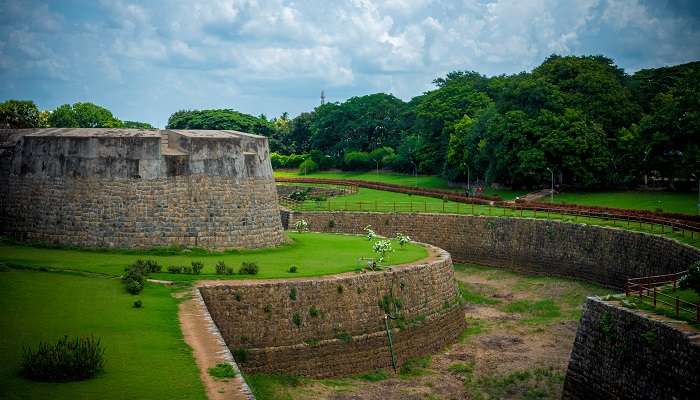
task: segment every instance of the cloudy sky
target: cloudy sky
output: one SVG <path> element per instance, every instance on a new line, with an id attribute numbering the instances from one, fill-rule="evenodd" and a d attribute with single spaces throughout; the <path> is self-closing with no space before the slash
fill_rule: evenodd
<path id="1" fill-rule="evenodd" d="M 431 88 L 431 80 L 453 70 L 474 70 L 488 75 L 509 74 L 533 68 L 550 54 L 605 54 L 630 73 L 641 68 L 676 64 L 700 59 L 700 3 L 696 0 L 571 0 L 475 0 L 453 1 L 423 0 L 327 0 L 323 1 L 241 0 L 171 0 L 167 1 L 77 0 L 32 1 L 0 0 L 0 102 L 8 98 L 33 99 L 41 108 L 52 109 L 63 103 L 90 101 L 107 107 L 120 119 L 146 121 L 163 128 L 170 114 L 178 109 L 231 108 L 256 115 L 277 116 L 287 110 L 292 116 L 317 106 L 322 89 L 330 101 L 341 101 L 352 96 L 386 91 L 406 100 Z"/>

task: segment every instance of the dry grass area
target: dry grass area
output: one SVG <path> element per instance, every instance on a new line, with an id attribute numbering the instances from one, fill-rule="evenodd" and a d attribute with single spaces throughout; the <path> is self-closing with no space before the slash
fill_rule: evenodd
<path id="1" fill-rule="evenodd" d="M 608 290 L 595 285 L 562 278 L 524 276 L 494 268 L 474 265 L 457 265 L 455 269 L 465 302 L 465 315 L 468 325 L 460 341 L 434 356 L 414 360 L 401 366 L 398 375 L 391 370 L 381 370 L 359 376 L 339 379 L 314 380 L 285 376 L 257 375 L 248 378 L 259 399 L 334 399 L 338 400 L 365 399 L 549 399 L 560 398 L 565 373 L 583 303 L 587 295 L 607 295 Z"/>

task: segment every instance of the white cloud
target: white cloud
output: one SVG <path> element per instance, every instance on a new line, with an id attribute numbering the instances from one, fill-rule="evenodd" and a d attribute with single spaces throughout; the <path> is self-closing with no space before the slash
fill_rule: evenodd
<path id="1" fill-rule="evenodd" d="M 163 0 L 148 2 L 106 0 L 80 5 L 80 12 L 45 0 L 11 1 L 0 2 L 0 72 L 3 78 L 13 78 L 13 89 L 0 88 L 0 96 L 20 96 L 23 89 L 46 94 L 46 99 L 80 97 L 98 85 L 113 104 L 126 104 L 136 113 L 151 109 L 214 106 L 249 106 L 248 112 L 276 115 L 284 111 L 299 112 L 315 105 L 321 88 L 334 98 L 386 90 L 407 99 L 429 88 L 433 79 L 455 69 L 471 69 L 488 74 L 512 73 L 532 68 L 550 54 L 598 54 L 612 42 L 625 52 L 609 54 L 625 68 L 683 62 L 700 57 L 700 39 L 697 20 L 668 11 L 665 15 L 656 14 L 642 0 L 531 0 L 468 0 L 444 2 L 429 0 L 344 0 L 324 2 L 309 0 Z M 60 92 L 47 84 L 33 86 L 27 77 L 62 80 Z M 167 116 L 159 115 L 155 118 L 162 123 Z"/>

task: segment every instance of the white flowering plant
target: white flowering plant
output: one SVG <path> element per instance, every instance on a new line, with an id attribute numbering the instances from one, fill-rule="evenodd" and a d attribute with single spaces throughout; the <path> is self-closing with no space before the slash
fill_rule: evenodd
<path id="1" fill-rule="evenodd" d="M 306 220 L 302 219 L 301 219 L 296 222 L 295 221 L 294 227 L 297 232 L 301 233 L 305 232 L 309 230 L 309 224 Z"/>
<path id="2" fill-rule="evenodd" d="M 397 233 L 395 237 L 402 249 L 407 243 L 408 243 L 412 240 L 411 239 L 408 235 L 405 235 L 401 233 Z"/>
<path id="3" fill-rule="evenodd" d="M 371 241 L 377 238 L 378 235 L 376 233 L 372 228 L 371 225 L 367 225 L 364 229 L 364 230 L 369 241 Z"/>
<path id="4" fill-rule="evenodd" d="M 390 240 L 377 240 L 373 245 L 373 251 L 379 255 L 378 262 L 383 262 L 385 258 L 387 253 L 393 252 L 392 244 Z"/>

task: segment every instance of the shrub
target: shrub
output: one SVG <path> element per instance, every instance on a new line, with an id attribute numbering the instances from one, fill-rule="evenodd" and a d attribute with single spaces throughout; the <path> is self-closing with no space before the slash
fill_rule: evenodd
<path id="1" fill-rule="evenodd" d="M 249 355 L 249 351 L 245 348 L 237 348 L 233 350 L 232 354 L 234 358 L 237 362 L 242 364 L 247 362 Z"/>
<path id="2" fill-rule="evenodd" d="M 244 274 L 255 275 L 257 274 L 259 269 L 257 264 L 254 262 L 242 262 L 241 266 L 239 270 L 239 274 Z"/>
<path id="3" fill-rule="evenodd" d="M 226 265 L 224 261 L 218 261 L 215 267 L 216 271 L 216 274 L 221 275 L 225 274 L 227 269 Z"/>
<path id="4" fill-rule="evenodd" d="M 232 378 L 236 376 L 236 374 L 233 368 L 230 364 L 226 363 L 220 363 L 213 367 L 208 369 L 209 375 L 217 379 L 221 379 Z"/>
<path id="5" fill-rule="evenodd" d="M 314 306 L 311 306 L 310 310 L 309 308 L 309 315 L 312 317 L 319 317 L 321 314 L 319 309 Z"/>
<path id="6" fill-rule="evenodd" d="M 263 308 L 263 311 L 266 313 L 271 313 L 272 308 L 270 304 L 266 304 Z"/>
<path id="7" fill-rule="evenodd" d="M 226 270 L 226 275 L 233 275 L 234 273 L 234 269 L 231 267 L 227 267 Z"/>
<path id="8" fill-rule="evenodd" d="M 291 267 L 290 265 L 288 272 L 292 273 L 296 273 L 298 269 L 296 265 L 292 265 Z"/>
<path id="9" fill-rule="evenodd" d="M 297 221 L 296 221 L 294 225 L 295 231 L 296 229 L 298 233 L 302 233 L 309 230 L 309 224 L 306 220 L 302 219 L 301 219 Z"/>
<path id="10" fill-rule="evenodd" d="M 403 248 L 405 245 L 411 241 L 411 238 L 408 236 L 401 233 L 397 233 L 396 235 L 396 239 L 398 242 L 401 248 Z"/>
<path id="11" fill-rule="evenodd" d="M 182 272 L 185 274 L 192 274 L 193 270 L 191 266 L 183 266 L 182 268 Z"/>
<path id="12" fill-rule="evenodd" d="M 292 301 L 295 301 L 297 298 L 297 292 L 296 287 L 292 287 L 290 291 L 290 292 L 289 296 Z"/>
<path id="13" fill-rule="evenodd" d="M 302 319 L 300 314 L 297 312 L 295 312 L 292 317 L 292 320 L 294 324 L 298 327 L 300 327 L 302 323 Z"/>
<path id="14" fill-rule="evenodd" d="M 82 380 L 91 378 L 104 369 L 104 351 L 99 338 L 89 337 L 80 337 L 70 340 L 65 336 L 53 344 L 40 342 L 35 352 L 29 347 L 24 348 L 22 358 L 21 375 L 31 380 L 60 382 Z"/>
<path id="15" fill-rule="evenodd" d="M 336 333 L 335 337 L 345 343 L 348 343 L 352 341 L 353 339 L 351 335 L 347 332 L 345 331 L 341 331 L 337 333 Z"/>
<path id="16" fill-rule="evenodd" d="M 176 274 L 182 273 L 183 268 L 181 267 L 183 266 L 170 265 L 172 266 L 168 266 L 167 270 L 171 273 Z"/>
<path id="17" fill-rule="evenodd" d="M 318 164 L 310 158 L 305 160 L 299 165 L 299 173 L 306 174 L 310 173 L 317 172 L 319 168 Z"/>
<path id="18" fill-rule="evenodd" d="M 204 265 L 202 262 L 198 261 L 192 261 L 191 264 L 192 269 L 192 273 L 198 275 L 200 274 L 204 267 Z"/>
<path id="19" fill-rule="evenodd" d="M 139 300 L 134 301 L 133 306 L 133 308 L 142 308 L 143 306 L 142 300 L 139 299 Z"/>
<path id="20" fill-rule="evenodd" d="M 143 284 L 138 281 L 134 280 L 131 280 L 126 282 L 126 290 L 131 294 L 135 295 L 140 293 L 143 289 Z"/>
<path id="21" fill-rule="evenodd" d="M 378 262 L 383 262 L 386 256 L 386 254 L 393 251 L 392 246 L 390 240 L 381 240 L 373 243 L 373 251 L 379 255 Z"/>
<path id="22" fill-rule="evenodd" d="M 148 273 L 154 273 L 161 272 L 162 268 L 162 266 L 157 262 L 153 260 L 146 260 L 144 263 L 145 268 Z"/>
<path id="23" fill-rule="evenodd" d="M 308 156 L 307 155 L 299 154 L 292 154 L 288 156 L 287 161 L 285 167 L 288 168 L 296 168 L 300 166 L 305 160 Z"/>
<path id="24" fill-rule="evenodd" d="M 688 273 L 681 278 L 679 282 L 679 287 L 686 289 L 693 289 L 696 293 L 700 294 L 700 261 L 696 261 L 688 268 Z"/>
<path id="25" fill-rule="evenodd" d="M 369 241 L 370 241 L 374 240 L 377 236 L 376 232 L 372 229 L 371 225 L 367 225 L 364 229 L 364 230 Z"/>
<path id="26" fill-rule="evenodd" d="M 311 189 L 312 188 L 307 188 L 303 190 L 298 190 L 291 193 L 289 196 L 290 199 L 295 201 L 302 202 L 307 199 L 309 193 Z"/>
<path id="27" fill-rule="evenodd" d="M 346 153 L 343 159 L 344 163 L 344 168 L 347 170 L 367 170 L 372 167 L 368 152 L 354 151 Z"/>

